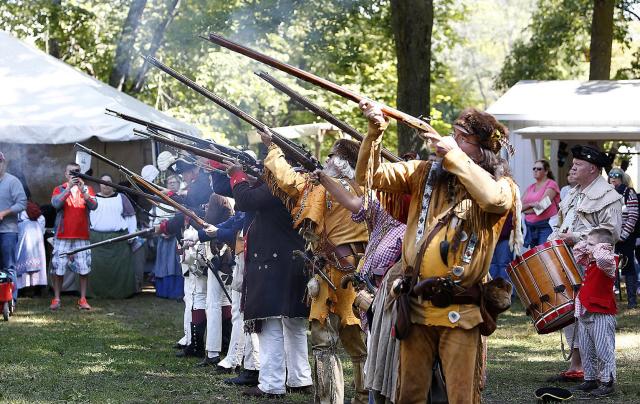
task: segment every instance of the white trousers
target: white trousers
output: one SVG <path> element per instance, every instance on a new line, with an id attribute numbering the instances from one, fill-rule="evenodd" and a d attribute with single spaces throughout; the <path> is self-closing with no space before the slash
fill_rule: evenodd
<path id="1" fill-rule="evenodd" d="M 206 336 L 206 351 L 214 356 L 220 353 L 222 342 L 222 306 L 230 304 L 219 282 L 210 270 L 208 272 L 207 284 L 206 303 L 207 329 Z"/>
<path id="2" fill-rule="evenodd" d="M 206 309 L 207 283 L 207 278 L 203 276 L 196 276 L 192 273 L 188 276 L 184 277 L 184 296 L 183 300 L 185 304 L 185 310 L 183 318 L 183 326 L 185 335 L 179 342 L 180 344 L 187 345 L 191 344 L 191 310 Z"/>
<path id="3" fill-rule="evenodd" d="M 217 365 L 229 369 L 242 365 L 244 360 L 244 369 L 251 370 L 260 370 L 258 337 L 256 333 L 248 334 L 244 332 L 244 321 L 243 314 L 240 309 L 242 295 L 240 291 L 232 290 L 231 294 L 232 302 L 232 329 L 229 347 L 226 357 Z M 234 283 L 240 280 L 243 274 L 244 268 L 244 253 L 236 254 L 235 261 L 236 263 L 233 274 Z"/>
<path id="4" fill-rule="evenodd" d="M 183 324 L 184 336 L 177 343 L 185 346 L 191 344 L 191 325 L 190 327 L 191 319 L 192 295 L 191 291 L 193 288 L 192 282 L 194 277 L 188 276 L 184 278 L 184 284 L 183 288 L 184 294 L 183 300 L 185 307 L 183 318 Z"/>
<path id="5" fill-rule="evenodd" d="M 249 334 L 244 332 L 244 327 L 243 314 L 240 310 L 240 305 L 241 293 L 232 290 L 231 296 L 232 298 L 232 329 L 229 347 L 226 357 L 217 365 L 229 369 L 242 365 L 247 370 L 260 370 L 258 334 L 253 333 Z"/>
<path id="6" fill-rule="evenodd" d="M 293 387 L 309 386 L 313 384 L 308 356 L 307 334 L 308 324 L 308 318 L 276 318 L 262 320 L 262 330 L 258 335 L 260 347 L 260 355 L 259 390 L 271 394 L 286 394 L 286 386 Z"/>

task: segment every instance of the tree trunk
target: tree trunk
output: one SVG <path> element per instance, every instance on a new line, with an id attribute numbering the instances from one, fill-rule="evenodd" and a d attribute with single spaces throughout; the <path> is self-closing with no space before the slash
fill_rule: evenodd
<path id="1" fill-rule="evenodd" d="M 50 8 L 51 13 L 50 14 L 47 44 L 47 53 L 52 56 L 59 59 L 61 58 L 60 43 L 60 37 L 61 29 L 60 24 L 61 0 L 52 0 Z"/>
<path id="2" fill-rule="evenodd" d="M 414 1 L 410 0 L 391 0 L 391 19 L 395 42 L 397 61 L 397 109 L 417 117 L 421 115 L 428 116 L 430 111 L 430 80 L 431 40 L 433 24 L 433 0 Z M 423 143 L 414 130 L 403 125 L 398 125 L 398 153 L 402 154 L 408 151 L 417 151 L 422 147 Z"/>
<path id="3" fill-rule="evenodd" d="M 162 42 L 167 28 L 176 15 L 180 4 L 180 0 L 170 0 L 164 19 L 159 23 L 154 32 L 150 46 L 147 52 L 147 56 L 155 56 Z M 141 91 L 145 81 L 146 74 L 149 68 L 146 60 L 138 71 L 133 85 L 129 93 L 132 94 L 136 94 Z"/>
<path id="4" fill-rule="evenodd" d="M 129 73 L 133 48 L 135 42 L 136 34 L 147 0 L 132 0 L 127 17 L 124 22 L 121 34 L 117 46 L 114 60 L 114 64 L 109 79 L 109 85 L 118 89 L 122 90 L 123 85 Z"/>
<path id="5" fill-rule="evenodd" d="M 590 60 L 590 65 L 589 80 L 610 80 L 610 75 L 613 33 L 613 19 L 615 0 L 594 0 L 594 4 L 591 31 Z"/>

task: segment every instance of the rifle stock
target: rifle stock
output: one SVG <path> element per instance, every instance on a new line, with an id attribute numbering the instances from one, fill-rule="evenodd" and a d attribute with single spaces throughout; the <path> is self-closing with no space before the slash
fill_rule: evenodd
<path id="1" fill-rule="evenodd" d="M 357 103 L 367 98 L 359 93 L 349 90 L 330 81 L 295 67 L 279 61 L 271 57 L 234 42 L 214 33 L 210 33 L 207 37 L 200 36 L 204 39 L 235 52 L 246 56 L 250 58 L 292 75 L 300 79 L 325 89 Z M 434 132 L 435 130 L 427 123 L 420 119 L 386 105 L 378 103 L 383 113 L 392 118 L 409 126 L 424 132 Z"/>
<path id="2" fill-rule="evenodd" d="M 267 73 L 262 71 L 260 72 L 253 72 L 258 76 L 273 86 L 273 87 L 289 96 L 294 101 L 311 112 L 337 127 L 343 132 L 362 142 L 365 137 L 355 129 L 326 110 L 314 103 L 306 97 L 305 97 Z M 381 155 L 391 162 L 398 162 L 403 160 L 386 149 L 387 148 L 381 148 Z"/>
<path id="3" fill-rule="evenodd" d="M 261 132 L 268 126 L 238 108 L 230 103 L 164 64 L 153 57 L 149 56 L 143 56 L 148 63 L 171 76 L 182 83 L 246 122 Z M 288 140 L 284 136 L 269 128 L 273 135 L 273 142 L 281 148 L 287 157 L 295 161 L 309 171 L 314 171 L 322 168 L 321 164 L 307 151 L 303 149 L 298 145 Z"/>

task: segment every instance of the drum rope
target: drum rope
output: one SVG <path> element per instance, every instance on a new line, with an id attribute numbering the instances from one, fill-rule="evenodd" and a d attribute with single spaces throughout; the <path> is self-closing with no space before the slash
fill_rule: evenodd
<path id="1" fill-rule="evenodd" d="M 565 361 L 569 361 L 571 358 L 574 352 L 574 347 L 576 335 L 578 332 L 577 327 L 578 323 L 578 319 L 576 318 L 575 317 L 574 326 L 574 333 L 573 331 L 570 347 L 570 351 L 568 355 L 566 354 L 563 336 L 564 332 L 563 334 L 562 328 L 560 331 L 561 341 L 561 349 L 563 357 Z"/>

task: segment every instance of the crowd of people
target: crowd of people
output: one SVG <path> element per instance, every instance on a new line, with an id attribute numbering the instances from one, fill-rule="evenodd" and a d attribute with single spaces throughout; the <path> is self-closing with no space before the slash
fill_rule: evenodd
<path id="1" fill-rule="evenodd" d="M 81 168 L 75 163 L 66 165 L 65 182 L 53 190 L 51 203 L 56 212 L 50 273 L 54 296 L 49 309 L 60 310 L 64 277 L 69 271 L 80 276 L 79 309 L 91 310 L 87 297 L 93 290 L 102 297 L 121 298 L 135 294 L 136 276 L 132 255 L 137 241 L 67 255 L 60 254 L 152 226 L 156 234 L 153 273 L 157 296 L 184 300 L 183 329 L 176 343 L 177 357 L 200 357 L 199 365 L 230 376 L 225 383 L 247 387 L 243 394 L 254 397 L 281 397 L 291 391 L 312 394 L 316 403 L 343 403 L 345 382 L 339 350 L 341 344 L 352 363 L 355 392 L 352 403 L 421 403 L 439 391 L 454 403 L 480 402 L 486 363 L 486 339 L 495 329 L 497 315 L 508 308 L 513 291 L 510 283 L 488 280 L 510 280 L 505 270 L 515 255 L 551 240 L 562 240 L 572 248 L 585 280 L 575 300 L 577 322 L 564 330 L 573 351 L 570 368 L 553 378 L 557 381 L 582 381 L 576 388 L 602 397 L 615 391 L 615 290 L 620 290 L 619 273 L 624 277 L 629 307 L 636 307 L 639 212 L 638 199 L 627 174 L 619 168 L 608 169 L 608 182 L 600 174 L 612 161 L 593 145 L 575 146 L 566 189 L 559 189 L 546 159 L 533 163 L 533 182 L 522 194 L 510 174 L 506 157 L 510 149 L 507 129 L 488 113 L 466 108 L 453 123 L 451 136 L 441 136 L 434 131 L 421 134 L 434 151 L 425 161 L 415 153 L 405 155 L 401 162 L 381 162 L 380 143 L 388 122 L 377 103 L 364 101 L 359 105 L 370 124 L 362 144 L 342 138 L 334 143 L 322 170 L 302 172 L 273 141 L 272 133 L 266 128 L 259 133 L 267 151 L 262 178 L 253 177 L 234 161 L 218 162 L 160 153 L 156 166 L 146 166 L 141 174 L 146 181 L 159 183 L 165 195 L 203 219 L 199 223 L 163 204 L 149 205 L 140 221 L 141 204 L 105 184 L 97 193 L 73 172 Z M 9 269 L 17 284 L 17 275 L 27 274 L 25 285 L 40 284 L 45 267 L 42 215 L 37 205 L 28 200 L 20 180 L 6 172 L 6 157 L 0 153 L 0 244 L 3 268 Z M 434 371 L 451 383 L 432 384 Z M 112 182 L 112 177 L 104 174 L 100 180 Z M 119 278 L 121 286 L 106 280 Z"/>

